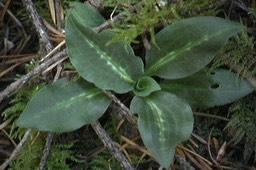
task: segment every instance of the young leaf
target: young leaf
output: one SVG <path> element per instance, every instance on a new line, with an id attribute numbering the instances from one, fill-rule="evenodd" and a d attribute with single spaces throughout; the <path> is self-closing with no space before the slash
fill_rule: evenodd
<path id="1" fill-rule="evenodd" d="M 86 124 L 89 124 L 94 121 L 98 119 L 105 111 L 111 102 L 111 99 L 106 96 L 102 91 L 102 90 L 94 86 L 94 85 L 83 80 L 81 80 L 74 82 L 69 82 L 65 79 L 61 79 L 46 86 L 34 96 L 25 109 L 17 121 L 17 125 L 21 127 L 30 128 L 34 128 L 41 131 L 62 132 L 66 132 L 75 130 Z"/>
<path id="2" fill-rule="evenodd" d="M 177 94 L 177 95 L 182 97 L 187 100 L 190 105 L 196 108 L 204 108 L 222 105 L 232 102 L 247 95 L 253 91 L 253 88 L 247 81 L 239 79 L 236 74 L 226 70 L 221 69 L 217 69 L 209 73 L 205 69 L 191 76 L 182 79 L 172 80 L 166 80 L 160 83 L 162 90 Z"/>
<path id="3" fill-rule="evenodd" d="M 96 10 L 93 8 L 89 6 L 84 3 L 76 2 L 72 2 L 71 4 L 72 8 L 69 10 L 68 15 L 70 14 L 74 15 L 73 16 L 76 20 L 78 22 L 84 26 L 91 27 L 95 27 L 99 25 L 105 21 L 104 17 Z"/>
<path id="4" fill-rule="evenodd" d="M 143 97 L 147 96 L 152 93 L 152 92 L 161 90 L 161 89 L 159 85 L 153 78 L 149 77 L 144 77 L 140 78 L 136 84 L 134 89 L 133 91 L 135 94 L 136 95 Z"/>
<path id="5" fill-rule="evenodd" d="M 98 34 L 88 27 L 85 27 L 76 20 L 74 16 L 70 13 L 67 18 L 66 23 L 66 35 L 67 51 L 72 64 L 74 65 L 80 75 L 89 82 L 93 82 L 97 86 L 105 90 L 112 90 L 118 93 L 124 93 L 132 90 L 134 85 L 139 77 L 143 74 L 143 64 L 141 59 L 135 56 L 133 51 L 131 47 L 124 43 L 111 43 L 110 45 L 106 45 L 112 38 L 114 34 L 107 31 L 105 31 Z"/>
<path id="6" fill-rule="evenodd" d="M 153 45 L 152 49 L 147 51 L 146 56 L 146 65 L 145 74 L 149 76 L 156 75 L 163 78 L 170 79 L 176 79 L 185 77 L 191 75 L 205 67 L 214 57 L 218 51 L 230 37 L 241 31 L 244 27 L 243 25 L 223 19 L 214 17 L 195 17 L 193 18 L 185 19 L 174 23 L 166 27 L 162 30 L 156 35 L 155 40 L 157 47 Z"/>
<path id="7" fill-rule="evenodd" d="M 152 155 L 163 167 L 168 168 L 172 161 L 175 152 L 175 148 L 176 144 L 180 142 L 188 139 L 192 132 L 193 126 L 193 114 L 191 109 L 189 105 L 181 99 L 175 95 L 167 92 L 158 91 L 144 98 L 136 96 L 132 100 L 130 108 L 132 113 L 137 113 L 139 116 L 138 122 L 138 126 L 144 145 L 148 148 Z"/>

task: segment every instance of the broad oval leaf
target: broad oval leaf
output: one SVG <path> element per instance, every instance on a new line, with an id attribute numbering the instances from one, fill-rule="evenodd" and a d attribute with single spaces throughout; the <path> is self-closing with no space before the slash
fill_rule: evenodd
<path id="1" fill-rule="evenodd" d="M 243 30 L 244 26 L 238 23 L 232 22 L 231 21 L 215 17 L 195 17 L 193 18 L 185 19 L 174 23 L 166 27 L 158 33 L 156 34 L 155 41 L 157 45 L 148 50 L 146 54 L 146 65 L 145 74 L 150 76 L 152 75 L 156 75 L 163 78 L 170 79 L 176 79 L 185 77 L 191 75 L 205 67 L 214 57 L 218 51 L 230 37 Z"/>
<path id="2" fill-rule="evenodd" d="M 72 6 L 70 10 L 68 11 L 68 15 L 70 14 L 74 15 L 73 16 L 77 21 L 78 22 L 84 26 L 91 27 L 95 27 L 101 24 L 105 21 L 105 18 L 95 9 L 89 6 L 85 3 L 76 2 L 72 2 L 71 5 Z"/>
<path id="3" fill-rule="evenodd" d="M 69 82 L 65 79 L 61 79 L 46 86 L 36 94 L 28 104 L 25 109 L 16 122 L 18 126 L 28 128 L 34 128 L 41 131 L 60 132 L 66 132 L 75 130 L 86 124 L 89 124 L 94 121 L 101 117 L 111 102 L 111 99 L 106 96 L 101 89 L 94 86 L 94 85 L 83 80 L 81 80 L 74 82 Z"/>
<path id="4" fill-rule="evenodd" d="M 132 101 L 130 107 L 132 113 L 137 113 L 139 116 L 138 123 L 138 127 L 144 144 L 149 150 L 154 158 L 159 162 L 162 167 L 168 168 L 172 161 L 175 152 L 175 148 L 176 144 L 183 141 L 188 139 L 192 133 L 193 125 L 193 115 L 192 111 L 190 107 L 186 102 L 179 98 L 175 95 L 167 92 L 158 91 L 153 93 L 145 98 L 135 96 Z"/>
<path id="5" fill-rule="evenodd" d="M 136 84 L 133 91 L 135 94 L 136 95 L 144 97 L 147 96 L 152 93 L 152 92 L 161 90 L 161 87 L 160 86 L 153 78 L 149 77 L 141 77 Z"/>
<path id="6" fill-rule="evenodd" d="M 114 34 L 109 31 L 105 31 L 100 33 L 95 33 L 90 27 L 85 27 L 77 21 L 71 13 L 68 16 L 66 20 L 66 37 L 67 51 L 72 64 L 74 65 L 80 75 L 89 82 L 93 82 L 94 84 L 102 89 L 107 90 L 112 90 L 118 93 L 124 93 L 132 90 L 134 85 L 139 77 L 143 74 L 143 63 L 141 59 L 135 56 L 133 51 L 131 47 L 124 43 L 113 43 L 106 45 L 112 38 Z"/>
<path id="7" fill-rule="evenodd" d="M 204 108 L 222 105 L 230 103 L 249 94 L 254 90 L 252 86 L 245 80 L 240 78 L 235 74 L 229 71 L 222 69 L 217 69 L 209 73 L 205 69 L 191 76 L 182 79 L 172 80 L 166 80 L 160 83 L 162 90 L 174 93 L 179 96 L 184 98 L 190 105 L 196 108 Z"/>

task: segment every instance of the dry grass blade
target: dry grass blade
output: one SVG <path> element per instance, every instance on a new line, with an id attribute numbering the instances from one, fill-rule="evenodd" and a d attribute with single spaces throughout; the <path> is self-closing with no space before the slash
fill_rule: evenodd
<path id="1" fill-rule="evenodd" d="M 221 116 L 204 113 L 198 112 L 193 112 L 194 115 L 206 117 L 217 119 L 224 120 L 225 121 L 229 121 L 229 119 Z"/>
<path id="2" fill-rule="evenodd" d="M 119 130 L 125 121 L 124 117 L 123 119 L 122 117 L 121 119 L 117 125 L 117 131 L 119 131 Z"/>
<path id="3" fill-rule="evenodd" d="M 11 1 L 12 0 L 7 0 L 4 6 L 3 6 L 2 2 L 1 5 L 3 8 L 2 12 L 0 16 L 0 25 L 3 25 L 3 21 L 7 11 L 10 3 Z"/>
<path id="4" fill-rule="evenodd" d="M 212 155 L 210 147 L 211 142 L 211 138 L 212 130 L 214 129 L 211 129 L 208 139 L 208 145 L 207 146 L 209 155 L 211 159 L 215 165 L 219 165 L 220 164 L 216 161 L 215 160 Z"/>
<path id="5" fill-rule="evenodd" d="M 200 155 L 184 147 L 180 145 L 177 145 L 177 148 L 183 149 L 184 151 L 188 152 L 197 157 L 201 159 L 207 163 L 208 165 L 212 166 L 213 164 L 209 161 Z"/>
<path id="6" fill-rule="evenodd" d="M 2 128 L 2 132 L 5 134 L 15 147 L 17 147 L 17 144 L 16 143 L 8 133 L 3 129 Z"/>
<path id="7" fill-rule="evenodd" d="M 208 168 L 200 164 L 190 153 L 185 151 L 186 152 L 184 152 L 186 156 L 190 159 L 190 161 L 194 163 L 199 169 L 204 170 L 210 170 Z"/>
<path id="8" fill-rule="evenodd" d="M 199 146 L 194 140 L 190 138 L 189 141 L 194 147 L 199 148 Z"/>
<path id="9" fill-rule="evenodd" d="M 43 22 L 46 28 L 50 31 L 49 34 L 49 38 L 50 40 L 55 42 L 60 43 L 65 40 L 65 35 L 56 29 L 52 26 L 45 20 L 43 20 Z"/>
<path id="10" fill-rule="evenodd" d="M 200 163 L 201 166 L 202 164 L 203 168 L 204 166 L 206 170 L 207 169 L 212 170 L 212 169 L 206 162 L 201 159 L 197 157 L 194 158 Z"/>
<path id="11" fill-rule="evenodd" d="M 54 0 L 48 0 L 48 1 L 50 12 L 52 19 L 53 23 L 56 24 L 56 14 L 54 4 Z"/>
<path id="12" fill-rule="evenodd" d="M 176 151 L 179 156 L 180 157 L 185 158 L 186 157 L 183 149 L 181 148 L 176 147 Z"/>
<path id="13" fill-rule="evenodd" d="M 50 31 L 56 35 L 54 36 L 57 36 L 65 38 L 65 35 L 63 33 L 56 29 L 52 26 L 51 25 L 50 23 L 49 23 L 44 19 L 42 20 L 46 28 Z"/>
<path id="14" fill-rule="evenodd" d="M 7 120 L 0 124 L 0 130 L 1 130 L 7 126 L 12 120 L 13 119 L 7 119 Z"/>
<path id="15" fill-rule="evenodd" d="M 138 137 L 134 138 L 136 139 L 131 140 L 125 137 L 126 136 L 121 136 L 121 139 L 125 141 L 126 143 L 122 145 L 122 147 L 123 149 L 129 147 L 129 145 L 132 146 L 133 149 L 137 149 L 143 153 L 144 154 L 151 156 L 151 155 L 147 149 L 144 148 L 146 147 L 142 147 L 133 141 L 134 140 L 136 140 L 140 138 Z"/>
<path id="16" fill-rule="evenodd" d="M 9 67 L 6 69 L 0 72 L 0 78 L 4 76 L 16 67 L 22 63 L 17 63 L 15 64 L 10 67 Z"/>
<path id="17" fill-rule="evenodd" d="M 7 59 L 7 60 L 0 64 L 0 65 L 5 64 L 10 64 L 22 62 L 22 63 L 30 61 L 32 59 L 34 59 L 38 56 L 35 54 L 21 54 L 17 55 L 12 55 L 4 56 L 0 56 L 0 59 Z"/>
<path id="18" fill-rule="evenodd" d="M 55 6 L 56 18 L 56 24 L 58 29 L 61 30 L 63 25 L 64 16 L 64 12 L 62 11 L 64 11 L 61 3 L 61 0 L 55 0 L 54 2 Z"/>
<path id="19" fill-rule="evenodd" d="M 46 60 L 48 58 L 54 54 L 59 50 L 65 45 L 65 40 L 62 41 L 62 42 L 57 45 L 54 49 L 41 59 L 40 62 L 42 62 Z"/>
<path id="20" fill-rule="evenodd" d="M 194 133 L 192 133 L 192 136 L 196 139 L 203 144 L 207 145 L 207 141 L 206 141 L 201 137 L 198 135 Z"/>

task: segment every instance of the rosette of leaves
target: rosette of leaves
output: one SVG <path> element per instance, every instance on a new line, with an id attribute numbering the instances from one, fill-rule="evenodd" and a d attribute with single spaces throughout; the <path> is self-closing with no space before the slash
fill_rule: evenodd
<path id="1" fill-rule="evenodd" d="M 110 90 L 116 93 L 125 93 L 133 90 L 134 96 L 130 105 L 131 114 L 138 113 L 138 128 L 144 144 L 162 167 L 169 167 L 174 156 L 176 144 L 186 140 L 190 137 L 193 127 L 193 115 L 190 104 L 194 107 L 211 107 L 217 105 L 222 105 L 238 99 L 253 91 L 252 87 L 244 80 L 238 82 L 233 73 L 224 70 L 208 73 L 202 69 L 213 59 L 215 55 L 228 39 L 244 29 L 243 25 L 223 19 L 214 17 L 196 17 L 178 21 L 164 28 L 155 35 L 155 43 L 152 43 L 152 48 L 146 52 L 145 68 L 142 59 L 135 55 L 130 45 L 124 42 L 118 43 L 108 43 L 114 35 L 109 29 L 99 33 L 94 32 L 92 28 L 104 22 L 104 18 L 95 10 L 81 3 L 75 3 L 73 8 L 69 10 L 66 20 L 66 40 L 67 50 L 70 60 L 82 78 L 77 81 L 68 82 L 64 78 L 46 86 L 32 98 L 16 123 L 21 127 L 34 128 L 42 131 L 61 132 L 66 132 L 75 130 L 86 124 L 89 124 L 101 117 L 110 104 L 111 100 L 103 91 Z M 160 82 L 153 78 L 158 77 L 165 80 Z"/>

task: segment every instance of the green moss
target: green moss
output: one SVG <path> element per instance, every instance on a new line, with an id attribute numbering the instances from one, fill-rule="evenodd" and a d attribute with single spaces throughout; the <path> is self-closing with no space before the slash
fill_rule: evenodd
<path id="1" fill-rule="evenodd" d="M 30 137 L 23 147 L 21 152 L 17 158 L 10 164 L 10 170 L 18 170 L 23 169 L 30 170 L 34 170 L 38 168 L 43 151 L 46 135 L 45 133 L 41 133 L 38 137 L 38 133 L 39 132 L 35 131 L 30 135 Z M 63 144 L 57 144 L 53 145 L 51 149 L 51 153 L 48 159 L 46 167 L 47 170 L 55 170 L 59 169 L 64 170 L 71 170 L 72 168 L 72 164 L 76 163 L 77 164 L 83 164 L 83 161 L 78 160 L 74 155 L 73 151 L 72 150 L 74 143 L 70 142 L 69 143 Z"/>
<path id="2" fill-rule="evenodd" d="M 66 144 L 59 144 L 53 147 L 51 151 L 51 157 L 50 155 L 49 160 L 47 163 L 47 169 L 50 170 L 54 170 L 58 169 L 65 170 L 71 170 L 72 168 L 72 164 L 76 163 L 79 164 L 83 164 L 83 161 L 78 160 L 74 155 L 72 148 L 74 144 L 72 143 L 68 143 Z"/>
<path id="3" fill-rule="evenodd" d="M 149 33 L 151 39 L 154 44 L 154 40 L 155 30 L 158 27 L 164 26 L 182 18 L 186 18 L 194 16 L 207 15 L 215 16 L 218 12 L 219 14 L 218 6 L 219 0 L 196 0 L 180 1 L 176 3 L 168 3 L 165 5 L 160 5 L 160 1 L 155 1 L 151 0 L 147 1 L 143 1 L 143 5 L 137 8 L 135 12 L 131 13 L 128 9 L 136 3 L 142 1 L 131 0 L 127 1 L 117 0 L 108 0 L 103 2 L 103 6 L 107 7 L 116 8 L 111 11 L 114 13 L 114 16 L 119 13 L 123 14 L 120 22 L 114 23 L 112 31 L 116 33 L 116 35 L 110 43 L 114 42 L 118 42 L 122 41 L 130 43 L 138 43 L 137 39 L 140 35 L 144 35 Z"/>
<path id="4" fill-rule="evenodd" d="M 4 110 L 1 114 L 4 118 L 5 120 L 9 119 L 13 120 L 11 125 L 11 129 L 10 133 L 13 138 L 16 138 L 21 139 L 24 134 L 27 131 L 23 128 L 20 128 L 15 125 L 15 120 L 19 117 L 21 113 L 25 108 L 28 102 L 31 98 L 37 91 L 43 87 L 43 83 L 41 84 L 35 85 L 31 83 L 33 82 L 29 82 L 28 84 L 24 86 L 18 91 L 13 99 L 9 103 L 9 107 Z"/>
<path id="5" fill-rule="evenodd" d="M 133 43 L 137 43 L 136 38 L 140 35 L 147 34 L 145 33 L 150 33 L 151 37 L 151 38 L 154 42 L 154 31 L 155 27 L 159 24 L 164 25 L 171 22 L 172 21 L 180 18 L 177 13 L 176 10 L 176 6 L 175 4 L 165 5 L 167 6 L 158 7 L 157 2 L 155 1 L 149 0 L 151 1 L 144 1 L 144 4 L 137 8 L 137 10 L 133 13 L 129 12 L 128 7 L 133 6 L 131 5 L 135 2 L 130 0 L 130 4 L 124 3 L 127 5 L 124 7 L 118 3 L 115 6 L 113 1 L 112 3 L 111 1 L 112 5 L 117 7 L 116 12 L 119 11 L 118 12 L 122 13 L 122 18 L 120 22 L 113 24 L 113 29 L 111 29 L 112 31 L 116 33 L 116 35 L 112 40 L 111 42 L 118 42 L 122 41 L 130 43 L 133 42 Z"/>
<path id="6" fill-rule="evenodd" d="M 40 158 L 43 148 L 43 141 L 41 140 L 37 140 L 33 141 L 34 138 L 35 140 L 36 132 L 33 132 L 30 137 L 28 141 L 24 145 L 22 150 L 18 157 L 12 162 L 11 162 L 9 170 L 21 170 L 19 169 L 33 170 L 37 168 L 39 164 L 40 160 L 39 158 Z"/>
<path id="7" fill-rule="evenodd" d="M 234 144 L 238 144 L 240 141 L 245 140 L 243 157 L 245 162 L 248 162 L 249 158 L 251 157 L 253 152 L 255 152 L 256 142 L 256 114 L 256 107 L 255 102 L 256 104 L 256 97 L 254 93 L 246 98 L 241 100 L 237 102 L 231 107 L 229 111 L 232 116 L 230 122 L 228 123 L 226 128 L 231 129 L 231 130 L 236 132 L 231 141 Z"/>
<path id="8" fill-rule="evenodd" d="M 180 5 L 181 7 L 180 14 L 185 17 L 200 16 L 214 16 L 220 12 L 220 10 L 218 9 L 220 5 L 221 4 L 219 0 L 184 0 L 184 3 L 182 0 Z"/>
<path id="9" fill-rule="evenodd" d="M 251 76 L 256 74 L 256 69 L 255 71 L 256 63 L 256 57 L 255 59 L 256 52 L 254 47 L 255 45 L 255 41 L 253 37 L 249 37 L 249 35 L 245 32 L 243 32 L 243 33 L 237 36 L 228 42 L 217 55 L 213 62 L 212 69 L 219 67 L 227 66 L 234 70 L 239 74 L 244 77 L 245 76 Z"/>
<path id="10" fill-rule="evenodd" d="M 120 5 L 121 8 L 125 6 L 127 6 L 125 7 L 132 5 L 130 4 L 134 4 L 141 1 L 139 0 L 105 0 L 101 2 L 103 3 L 101 4 L 105 7 L 108 7 L 115 8 L 115 7 Z"/>
<path id="11" fill-rule="evenodd" d="M 108 169 L 121 170 L 123 169 L 120 164 L 120 162 L 116 161 L 116 160 L 110 153 L 108 150 L 105 150 L 105 151 L 101 153 L 92 159 L 92 160 L 89 164 L 90 169 L 93 170 L 103 170 Z"/>

